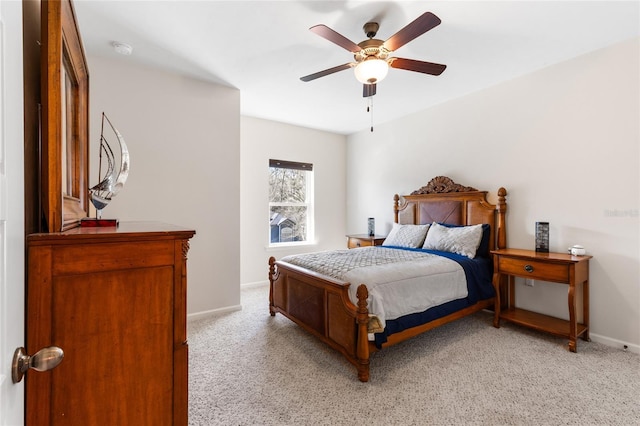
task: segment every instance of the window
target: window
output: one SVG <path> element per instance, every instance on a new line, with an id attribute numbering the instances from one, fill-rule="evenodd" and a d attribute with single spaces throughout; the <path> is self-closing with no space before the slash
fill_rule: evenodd
<path id="1" fill-rule="evenodd" d="M 270 244 L 306 242 L 314 241 L 313 228 L 313 164 L 270 159 L 269 164 L 269 210 Z"/>

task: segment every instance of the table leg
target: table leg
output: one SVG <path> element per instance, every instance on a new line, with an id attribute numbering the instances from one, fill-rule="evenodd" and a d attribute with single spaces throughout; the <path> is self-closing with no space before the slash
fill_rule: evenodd
<path id="1" fill-rule="evenodd" d="M 576 310 L 575 295 L 575 283 L 573 280 L 569 283 L 568 296 L 569 318 L 569 350 L 572 352 L 577 352 L 577 347 L 576 343 L 577 331 Z"/>
<path id="2" fill-rule="evenodd" d="M 583 340 L 587 341 L 591 341 L 589 335 L 589 283 L 587 279 L 583 283 L 583 322 L 586 329 L 582 336 Z"/>
<path id="3" fill-rule="evenodd" d="M 499 329 L 500 325 L 500 315 L 501 305 L 500 290 L 501 276 L 497 272 L 493 274 L 493 283 L 495 295 L 494 300 L 494 317 L 493 326 Z"/>
<path id="4" fill-rule="evenodd" d="M 516 306 L 515 301 L 515 277 L 510 275 L 509 277 L 508 275 L 508 308 L 513 308 Z"/>

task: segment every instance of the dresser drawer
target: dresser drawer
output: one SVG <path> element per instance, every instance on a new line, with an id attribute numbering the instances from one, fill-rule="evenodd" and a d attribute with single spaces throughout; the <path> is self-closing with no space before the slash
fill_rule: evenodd
<path id="1" fill-rule="evenodd" d="M 542 280 L 547 281 L 563 282 L 568 282 L 569 278 L 569 264 L 556 264 L 543 261 L 539 261 L 528 259 L 522 259 L 500 256 L 499 261 L 499 269 L 501 273 Z"/>

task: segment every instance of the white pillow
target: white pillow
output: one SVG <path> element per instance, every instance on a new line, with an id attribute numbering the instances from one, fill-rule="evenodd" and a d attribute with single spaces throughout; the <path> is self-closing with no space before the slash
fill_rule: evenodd
<path id="1" fill-rule="evenodd" d="M 483 232 L 481 224 L 475 225 L 455 227 L 446 227 L 435 222 L 432 223 L 422 248 L 456 253 L 466 256 L 470 258 L 474 258 L 481 241 Z"/>
<path id="2" fill-rule="evenodd" d="M 421 225 L 402 225 L 394 223 L 391 231 L 382 244 L 384 246 L 393 246 L 409 248 L 419 248 L 423 243 L 428 230 L 430 226 L 429 224 Z"/>

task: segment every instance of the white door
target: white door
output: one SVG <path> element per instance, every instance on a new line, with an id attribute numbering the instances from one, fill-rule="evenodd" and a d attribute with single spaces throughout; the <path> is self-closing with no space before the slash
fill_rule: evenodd
<path id="1" fill-rule="evenodd" d="M 22 425 L 24 416 L 24 380 L 18 384 L 12 384 L 10 367 L 15 349 L 25 345 L 24 336 L 24 292 L 25 288 L 24 275 L 24 170 L 23 89 L 22 20 L 22 1 L 0 1 L 0 426 Z"/>

